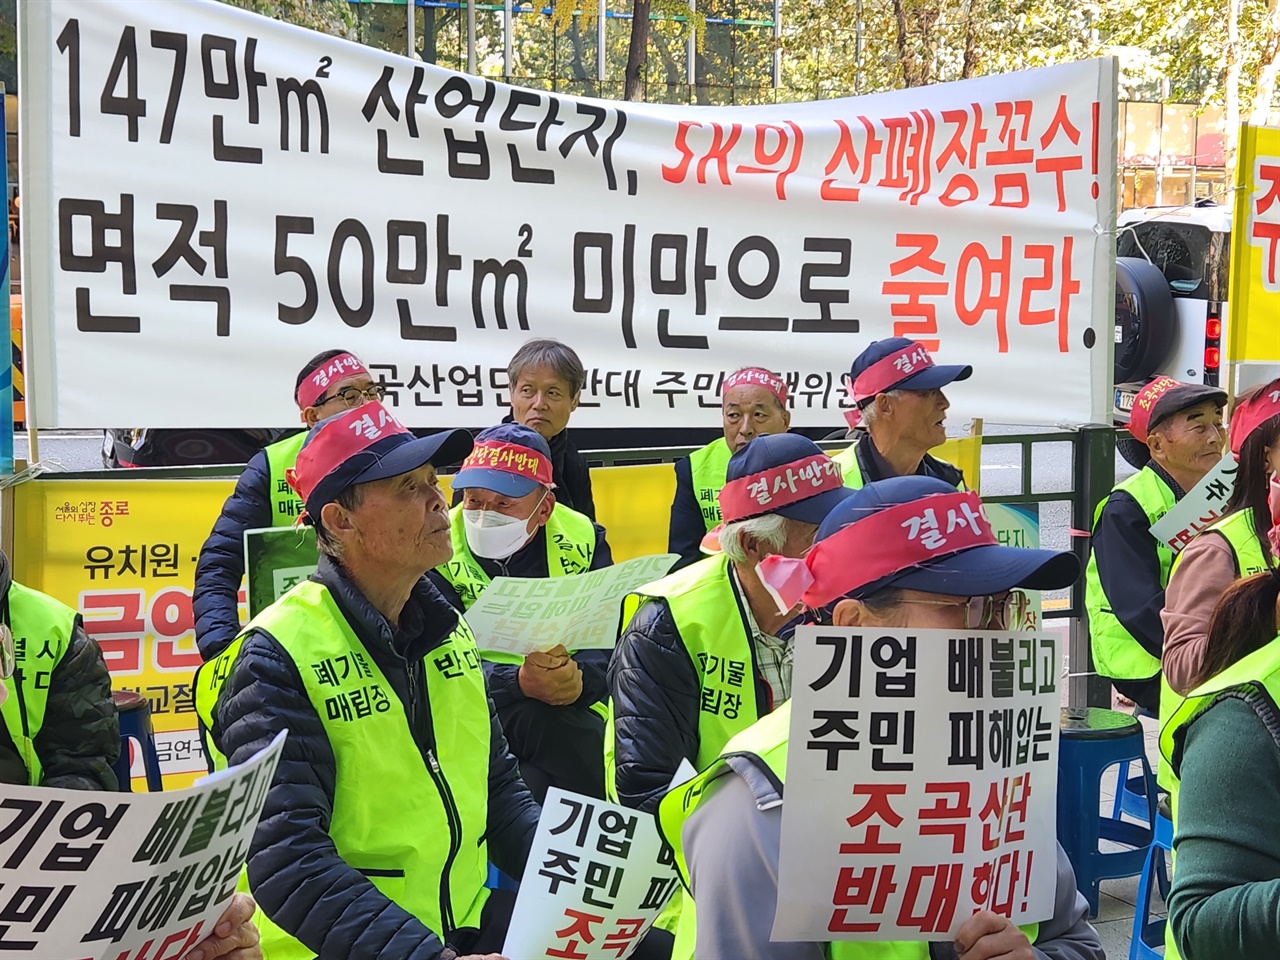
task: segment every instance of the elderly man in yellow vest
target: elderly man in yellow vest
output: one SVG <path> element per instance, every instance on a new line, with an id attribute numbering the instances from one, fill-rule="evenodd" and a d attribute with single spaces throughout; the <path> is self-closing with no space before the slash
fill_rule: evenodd
<path id="1" fill-rule="evenodd" d="M 722 552 L 642 588 L 624 603 L 624 628 L 609 670 L 615 786 L 620 803 L 652 812 L 684 759 L 703 767 L 720 753 L 728 739 L 789 699 L 791 686 L 791 633 L 798 610 L 783 615 L 755 572 L 757 564 L 767 555 L 803 556 L 826 514 L 852 492 L 844 487 L 837 467 L 811 440 L 786 433 L 756 438 L 731 458 L 719 503 L 726 522 L 720 537 Z"/>
<path id="2" fill-rule="evenodd" d="M 1154 716 L 1158 715 L 1161 692 L 1161 658 L 1164 636 L 1161 614 L 1175 554 L 1151 535 L 1150 527 L 1164 517 L 1221 459 L 1226 438 L 1221 416 L 1228 395 L 1216 387 L 1186 384 L 1162 376 L 1145 387 L 1136 397 L 1128 426 L 1131 437 L 1118 440 L 1119 450 L 1138 472 L 1117 484 L 1108 498 L 1097 506 L 1086 583 L 1086 599 L 1094 664 L 1098 674 L 1111 680 L 1116 691 Z"/>
<path id="3" fill-rule="evenodd" d="M 286 471 L 292 467 L 308 433 L 303 431 L 266 447 L 250 459 L 200 552 L 197 563 L 192 601 L 197 645 L 206 660 L 218 655 L 240 632 L 238 593 L 244 573 L 244 532 L 250 529 L 294 525 L 304 507 L 286 480 Z M 372 381 L 365 366 L 346 350 L 327 350 L 310 359 L 297 374 L 294 396 L 302 422 L 308 430 L 324 418 L 383 396 L 383 388 Z"/>
<path id="4" fill-rule="evenodd" d="M 962 472 L 953 465 L 928 454 L 946 441 L 945 418 L 950 404 L 941 387 L 970 378 L 973 368 L 967 365 L 937 365 L 925 346 L 906 338 L 898 337 L 872 342 L 852 363 L 850 390 L 865 429 L 855 431 L 856 443 L 833 457 L 841 465 L 846 485 L 855 489 L 871 482 L 901 476 L 919 475 L 937 477 L 957 489 L 966 489 Z"/>
<path id="5" fill-rule="evenodd" d="M 537 431 L 521 424 L 505 423 L 482 431 L 452 485 L 460 500 L 449 514 L 453 557 L 428 575 L 445 597 L 460 611 L 467 611 L 494 577 L 553 578 L 578 574 L 613 564 L 603 526 L 556 501 L 550 445 Z M 608 650 L 587 650 L 572 656 L 560 645 L 547 652 L 535 652 L 524 658 L 494 652 L 482 652 L 488 688 L 512 752 L 520 762 L 522 777 L 540 803 L 551 786 L 602 799 L 604 795 L 603 744 Z M 484 651 L 485 637 L 479 636 L 479 647 Z"/>
<path id="6" fill-rule="evenodd" d="M 287 728 L 288 738 L 249 851 L 246 882 L 262 908 L 263 951 L 274 960 L 359 957 L 418 960 L 493 953 L 501 948 L 513 901 L 509 893 L 485 889 L 489 860 L 513 877 L 522 874 L 540 811 L 521 780 L 487 695 L 474 637 L 461 616 L 424 576 L 451 556 L 448 514 L 435 469 L 469 454 L 473 441 L 463 430 L 417 439 L 380 404 L 370 403 L 330 418 L 311 430 L 289 475 L 322 552 L 317 572 L 262 612 L 218 659 L 202 668 L 196 684 L 197 710 L 210 712 L 215 748 L 231 763 L 243 762 Z"/>
<path id="7" fill-rule="evenodd" d="M 694 781 L 671 792 L 661 803 L 660 822 L 694 902 L 685 901 L 675 954 L 705 960 L 921 960 L 1102 960 L 1106 957 L 1064 850 L 1058 846 L 1054 914 L 1048 921 L 1020 929 L 1000 914 L 982 910 L 964 923 L 953 942 L 776 942 L 770 938 L 778 903 L 780 844 L 791 706 L 790 702 L 733 738 Z M 964 526 L 939 549 L 923 551 L 909 540 L 905 518 L 919 513 L 919 501 L 927 497 L 941 515 L 948 505 L 981 511 L 976 494 L 957 492 L 938 478 L 903 477 L 870 484 L 836 507 L 822 524 L 813 550 L 801 562 L 772 557 L 760 574 L 785 604 L 801 602 L 822 621 L 839 627 L 1004 630 L 1017 621 L 1029 598 L 1017 588 L 1050 589 L 1068 586 L 1080 573 L 1073 554 L 999 546 L 986 519 L 970 536 Z"/>
<path id="8" fill-rule="evenodd" d="M 671 511 L 668 551 L 681 557 L 674 566 L 677 570 L 701 559 L 703 537 L 720 524 L 722 518 L 717 496 L 726 481 L 726 473 L 730 457 L 758 436 L 784 433 L 791 427 L 787 385 L 779 376 L 763 368 L 751 367 L 736 371 L 725 378 L 722 387 L 723 434 L 675 464 L 676 488 Z"/>

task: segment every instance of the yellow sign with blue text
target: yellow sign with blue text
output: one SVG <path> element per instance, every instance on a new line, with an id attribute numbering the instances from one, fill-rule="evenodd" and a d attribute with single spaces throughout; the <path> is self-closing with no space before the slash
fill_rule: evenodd
<path id="1" fill-rule="evenodd" d="M 1239 386 L 1252 386 L 1280 374 L 1280 128 L 1245 125 L 1241 127 L 1237 165 L 1236 191 L 1231 240 L 1232 247 L 1229 289 L 1228 344 L 1227 361 L 1242 366 Z"/>

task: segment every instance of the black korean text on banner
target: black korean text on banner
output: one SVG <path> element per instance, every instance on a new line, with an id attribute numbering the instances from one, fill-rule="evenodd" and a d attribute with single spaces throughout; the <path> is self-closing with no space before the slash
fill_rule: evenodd
<path id="1" fill-rule="evenodd" d="M 787 781 L 806 783 L 806 790 L 788 794 L 783 809 L 778 909 L 773 934 L 776 940 L 819 941 L 850 939 L 913 941 L 948 939 L 974 912 L 992 910 L 1025 925 L 1052 914 L 1056 876 L 1055 848 L 1058 640 L 1032 633 L 960 635 L 938 630 L 849 630 L 813 627 L 797 630 Z"/>
<path id="2" fill-rule="evenodd" d="M 1114 207 L 1113 63 L 1101 60 L 1023 74 L 831 102 L 719 110 L 578 100 L 454 73 L 203 1 L 51 0 L 24 13 L 21 42 L 38 89 L 24 89 L 23 112 L 49 136 L 24 138 L 25 170 L 50 170 L 51 180 L 23 183 L 26 250 L 53 248 L 53 261 L 27 263 L 28 317 L 48 322 L 31 359 L 40 425 L 260 426 L 295 422 L 285 376 L 318 350 L 340 342 L 378 370 L 400 415 L 412 424 L 490 425 L 508 409 L 504 368 L 515 349 L 530 336 L 554 336 L 575 346 L 591 372 L 577 421 L 588 426 L 716 423 L 721 378 L 739 366 L 766 363 L 788 380 L 797 425 L 838 424 L 850 359 L 873 339 L 906 334 L 927 343 L 941 362 L 973 362 L 976 376 L 951 392 L 955 413 L 1058 423 L 1102 415 L 1111 245 L 1103 241 Z M 216 396 L 219 403 L 155 403 L 155 397 Z M 254 389 L 221 391 L 229 368 Z"/>
<path id="3" fill-rule="evenodd" d="M 46 960 L 142 960 L 182 956 L 208 935 L 235 891 L 284 740 L 283 732 L 272 744 L 245 763 L 197 787 L 166 793 L 128 795 L 0 785 L 0 950 Z"/>

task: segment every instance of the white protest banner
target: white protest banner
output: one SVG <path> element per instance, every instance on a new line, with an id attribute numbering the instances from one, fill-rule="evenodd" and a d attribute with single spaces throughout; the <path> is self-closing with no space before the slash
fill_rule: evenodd
<path id="1" fill-rule="evenodd" d="M 38 427 L 254 427 L 296 424 L 291 375 L 322 345 L 340 344 L 358 354 L 390 391 L 388 402 L 408 426 L 491 426 L 507 411 L 506 364 L 523 341 L 549 335 L 573 345 L 589 370 L 575 426 L 718 425 L 722 375 L 744 365 L 768 364 L 788 381 L 796 426 L 840 425 L 850 401 L 841 384 L 853 357 L 872 341 L 899 334 L 919 339 L 944 363 L 972 363 L 975 375 L 949 392 L 953 415 L 1042 424 L 1104 421 L 1111 414 L 1116 68 L 1111 58 L 850 99 L 743 107 L 701 107 L 583 100 L 467 76 L 291 26 L 209 0 L 51 0 L 20 5 L 22 236 L 28 377 Z"/>
<path id="2" fill-rule="evenodd" d="M 1020 925 L 1052 916 L 1056 881 L 1056 796 L 1059 711 L 1057 639 L 1030 633 L 984 634 L 926 630 L 802 627 L 796 631 L 793 694 L 786 782 L 804 789 L 788 790 L 783 809 L 778 905 L 772 939 L 786 941 L 872 940 L 911 941 L 950 939 L 974 912 L 992 909 Z"/>
<path id="3" fill-rule="evenodd" d="M 1152 536 L 1178 553 L 1199 534 L 1223 516 L 1235 482 L 1238 464 L 1233 454 L 1229 450 L 1215 467 L 1164 516 L 1149 528 Z"/>
<path id="4" fill-rule="evenodd" d="M 490 582 L 464 614 L 482 652 L 523 656 L 561 644 L 570 652 L 587 649 L 612 649 L 617 641 L 622 599 L 641 586 L 666 575 L 679 555 L 662 554 L 635 558 L 615 565 L 576 575 L 551 578 L 498 577 Z"/>
<path id="5" fill-rule="evenodd" d="M 624 960 L 632 953 L 679 885 L 672 851 L 661 839 L 653 815 L 550 787 L 519 889 L 502 955 L 513 959 L 551 957 L 569 960 Z"/>
<path id="6" fill-rule="evenodd" d="M 105 793 L 0 785 L 0 895 L 3 948 L 37 960 L 176 960 L 209 935 L 235 890 L 286 735 L 281 731 L 272 744 L 244 764 L 208 778 L 185 790 L 151 794 Z"/>

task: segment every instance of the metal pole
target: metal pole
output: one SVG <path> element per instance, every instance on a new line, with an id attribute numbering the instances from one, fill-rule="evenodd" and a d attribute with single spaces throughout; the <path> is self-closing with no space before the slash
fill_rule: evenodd
<path id="1" fill-rule="evenodd" d="M 782 53 L 780 45 L 781 35 L 781 25 L 782 11 L 781 0 L 773 0 L 773 36 L 774 44 L 772 70 L 772 87 L 776 90 L 782 86 L 781 81 Z"/>
<path id="2" fill-rule="evenodd" d="M 854 90 L 855 94 L 861 94 L 862 78 L 863 56 L 864 23 L 863 18 L 863 5 L 862 0 L 858 0 L 856 7 L 855 34 L 855 79 Z"/>
<path id="3" fill-rule="evenodd" d="M 477 73 L 476 38 L 475 0 L 465 0 L 467 11 L 467 72 L 473 75 Z"/>
<path id="4" fill-rule="evenodd" d="M 416 7 L 415 0 L 406 0 L 407 53 L 407 56 L 411 59 L 415 57 L 416 37 Z"/>
<path id="5" fill-rule="evenodd" d="M 696 82 L 696 29 L 692 16 L 689 22 L 690 34 L 686 42 L 686 83 L 692 88 Z M 696 0 L 689 0 L 689 7 L 691 14 L 696 12 Z"/>
<path id="6" fill-rule="evenodd" d="M 598 4 L 597 19 L 596 53 L 597 59 L 597 80 L 600 84 L 607 80 L 606 62 L 606 33 L 607 9 L 606 0 L 599 0 Z"/>
<path id="7" fill-rule="evenodd" d="M 1091 531 L 1095 506 L 1108 496 L 1115 483 L 1115 430 L 1110 425 L 1090 424 L 1079 429 L 1073 452 L 1073 476 L 1072 530 L 1077 531 Z M 1082 576 L 1072 588 L 1072 607 L 1075 612 L 1070 633 L 1069 666 L 1069 705 L 1074 706 L 1110 707 L 1111 703 L 1110 683 L 1096 675 L 1092 657 L 1088 620 L 1085 604 L 1085 584 Z M 1086 536 L 1073 536 L 1073 548 L 1084 567 L 1088 560 L 1090 541 Z"/>
<path id="8" fill-rule="evenodd" d="M 509 81 L 512 75 L 513 41 L 512 31 L 513 23 L 513 7 L 512 0 L 504 0 L 504 17 L 503 26 L 504 34 L 503 57 L 503 67 L 504 79 Z"/>

